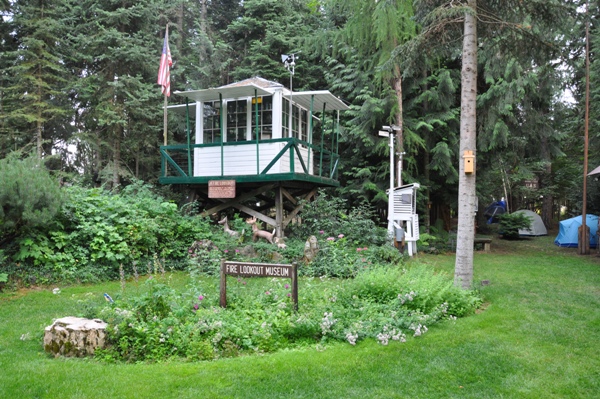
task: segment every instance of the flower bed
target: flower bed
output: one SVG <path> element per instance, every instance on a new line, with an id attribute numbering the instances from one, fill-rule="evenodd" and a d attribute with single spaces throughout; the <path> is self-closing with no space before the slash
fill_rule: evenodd
<path id="1" fill-rule="evenodd" d="M 285 280 L 257 278 L 246 279 L 229 277 L 228 290 L 228 309 L 218 307 L 218 281 L 214 278 L 196 279 L 185 292 L 177 291 L 161 278 L 147 279 L 145 292 L 135 297 L 117 299 L 96 312 L 96 316 L 108 322 L 108 338 L 110 346 L 96 355 L 104 358 L 134 361 L 146 360 L 157 361 L 173 358 L 204 360 L 267 352 L 293 347 L 323 345 L 335 341 L 345 341 L 353 345 L 363 339 L 372 338 L 385 345 L 391 340 L 404 341 L 410 336 L 418 337 L 427 332 L 430 326 L 444 320 L 451 320 L 471 312 L 481 303 L 476 294 L 455 288 L 448 276 L 436 274 L 429 267 L 417 265 L 404 270 L 394 266 L 359 272 L 354 279 L 304 278 L 300 280 L 299 309 L 296 313 L 290 299 L 290 288 Z"/>

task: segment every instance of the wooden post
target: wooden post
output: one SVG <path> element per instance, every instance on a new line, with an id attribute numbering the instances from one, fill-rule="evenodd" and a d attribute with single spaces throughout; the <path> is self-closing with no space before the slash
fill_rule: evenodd
<path id="1" fill-rule="evenodd" d="M 292 266 L 293 271 L 292 272 L 291 283 L 292 293 L 291 291 L 292 296 L 292 300 L 294 304 L 294 310 L 298 312 L 298 289 L 297 268 L 297 263 L 293 261 Z"/>
<path id="2" fill-rule="evenodd" d="M 226 291 L 226 282 L 225 263 L 225 259 L 221 259 L 220 274 L 220 306 L 224 308 L 226 308 L 227 304 Z"/>
<path id="3" fill-rule="evenodd" d="M 186 122 L 187 144 L 187 148 L 188 170 L 188 176 L 190 176 L 191 177 L 193 173 L 192 169 L 191 150 L 190 126 L 189 105 L 188 99 L 186 96 Z"/>
<path id="4" fill-rule="evenodd" d="M 590 254 L 590 227 L 586 225 L 578 226 L 578 255 L 586 255 Z"/>
<path id="5" fill-rule="evenodd" d="M 282 188 L 279 184 L 275 189 L 275 196 L 276 218 L 276 237 L 283 238 L 283 207 Z"/>
<path id="6" fill-rule="evenodd" d="M 259 104 L 258 100 L 257 89 L 254 90 L 255 94 L 254 98 L 255 106 L 255 124 L 256 146 L 256 175 L 260 174 L 260 168 L 259 143 L 260 139 L 259 137 L 261 133 L 261 129 L 259 127 Z"/>
<path id="7" fill-rule="evenodd" d="M 221 143 L 220 142 L 221 158 L 221 176 L 225 175 L 224 174 L 224 146 L 223 148 L 224 140 L 224 133 L 225 135 L 224 127 L 223 122 L 224 124 L 224 115 L 223 102 L 222 95 L 223 94 L 219 93 L 219 98 L 220 106 L 219 110 L 220 114 L 220 135 L 221 135 L 220 139 Z"/>

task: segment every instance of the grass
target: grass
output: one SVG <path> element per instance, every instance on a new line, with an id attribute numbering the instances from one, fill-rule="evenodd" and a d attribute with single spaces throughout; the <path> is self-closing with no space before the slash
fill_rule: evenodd
<path id="1" fill-rule="evenodd" d="M 475 281 L 490 280 L 490 285 L 480 288 L 486 300 L 485 308 L 473 316 L 433 326 L 427 334 L 404 343 L 391 342 L 387 347 L 371 341 L 360 342 L 356 347 L 345 344 L 329 345 L 323 352 L 314 348 L 284 351 L 262 356 L 225 359 L 213 362 L 142 364 L 110 364 L 88 359 L 52 359 L 43 352 L 41 342 L 43 330 L 55 318 L 71 315 L 74 310 L 72 296 L 81 297 L 86 293 L 119 292 L 119 282 L 85 286 L 62 287 L 61 295 L 52 295 L 52 288 L 0 294 L 0 398 L 148 398 L 520 398 L 600 398 L 600 262 L 596 256 L 577 256 L 575 250 L 558 248 L 552 245 L 552 236 L 522 241 L 493 240 L 491 253 L 475 252 Z M 455 258 L 451 255 L 426 256 L 419 254 L 418 259 L 452 274 Z"/>

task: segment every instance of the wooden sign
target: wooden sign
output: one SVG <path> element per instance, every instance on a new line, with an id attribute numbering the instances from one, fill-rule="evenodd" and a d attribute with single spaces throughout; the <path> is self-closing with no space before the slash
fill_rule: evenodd
<path id="1" fill-rule="evenodd" d="M 297 273 L 297 264 L 271 264 L 243 262 L 234 262 L 221 260 L 220 287 L 220 306 L 225 308 L 227 304 L 226 293 L 226 275 L 235 276 L 254 277 L 291 278 L 291 297 L 294 304 L 294 309 L 298 310 L 298 296 Z"/>
<path id="2" fill-rule="evenodd" d="M 235 198 L 236 194 L 236 180 L 210 180 L 208 183 L 208 198 Z"/>

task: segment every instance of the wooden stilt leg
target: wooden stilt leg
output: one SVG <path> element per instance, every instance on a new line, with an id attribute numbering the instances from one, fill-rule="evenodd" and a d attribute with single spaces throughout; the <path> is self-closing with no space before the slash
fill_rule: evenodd
<path id="1" fill-rule="evenodd" d="M 276 218 L 276 237 L 283 237 L 283 198 L 282 189 L 279 184 L 275 189 L 275 196 Z"/>

